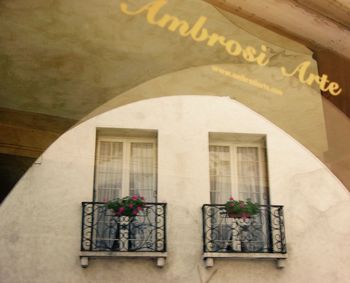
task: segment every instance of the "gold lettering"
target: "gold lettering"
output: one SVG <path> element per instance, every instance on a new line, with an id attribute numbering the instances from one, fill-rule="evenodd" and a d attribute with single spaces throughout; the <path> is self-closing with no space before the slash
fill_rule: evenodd
<path id="1" fill-rule="evenodd" d="M 261 45 L 262 54 L 261 52 L 260 54 L 256 59 L 257 64 L 261 66 L 264 66 L 268 64 L 269 62 L 269 58 L 265 58 L 267 57 L 267 47 L 265 45 Z"/>
<path id="2" fill-rule="evenodd" d="M 281 71 L 284 76 L 289 77 L 290 77 L 298 73 L 299 73 L 298 77 L 299 77 L 300 82 L 305 83 L 306 83 L 305 76 L 306 72 L 309 67 L 311 63 L 310 61 L 306 61 L 300 64 L 290 73 L 287 72 L 285 67 L 281 67 Z"/>
<path id="3" fill-rule="evenodd" d="M 226 38 L 223 36 L 221 36 L 215 33 L 214 33 L 209 36 L 209 39 L 207 43 L 208 46 L 214 46 L 219 40 L 219 43 L 224 46 L 225 46 L 226 42 L 225 43 Z"/>
<path id="4" fill-rule="evenodd" d="M 328 91 L 332 94 L 331 95 L 335 96 L 339 95 L 342 91 L 342 88 L 340 88 L 339 84 L 335 82 L 331 82 L 328 87 Z"/>
<path id="5" fill-rule="evenodd" d="M 224 47 L 228 54 L 235 56 L 241 55 L 247 62 L 256 62 L 259 66 L 264 66 L 268 64 L 270 59 L 268 57 L 268 49 L 265 45 L 261 45 L 261 52 L 256 58 L 257 50 L 251 46 L 246 46 L 243 50 L 240 42 L 233 40 L 227 40 L 225 36 L 222 36 L 216 33 L 209 35 L 208 31 L 204 26 L 207 20 L 207 17 L 201 16 L 195 23 L 191 29 L 188 21 L 182 20 L 174 16 L 165 13 L 159 21 L 156 17 L 162 7 L 167 4 L 168 0 L 155 0 L 135 10 L 130 9 L 127 3 L 121 1 L 120 8 L 124 14 L 134 16 L 142 13 L 147 12 L 146 18 L 148 23 L 164 28 L 168 25 L 168 30 L 172 32 L 178 31 L 181 36 L 185 37 L 190 36 L 195 41 L 200 42 L 208 40 L 207 45 L 211 47 L 215 45 L 217 42 Z M 311 61 L 304 61 L 289 73 L 283 65 L 281 68 L 282 75 L 286 77 L 297 75 L 300 82 L 310 86 L 315 82 L 317 83 L 322 91 L 328 91 L 335 96 L 339 95 L 342 91 L 338 83 L 329 81 L 328 76 L 324 74 L 321 76 L 314 74 L 310 72 L 306 74 L 311 64 Z M 247 81 L 246 77 L 240 75 L 240 80 Z M 212 70 L 222 73 L 222 71 L 218 67 Z M 250 81 L 250 83 L 255 85 L 260 83 L 255 81 Z M 268 86 L 260 84 L 260 87 L 266 89 Z M 225 73 L 225 75 L 235 77 L 231 74 Z"/>
<path id="6" fill-rule="evenodd" d="M 242 50 L 242 48 L 240 44 L 239 43 L 239 42 L 232 40 L 228 40 L 225 45 L 225 48 L 227 52 L 231 55 L 236 56 L 240 55 L 240 54 Z M 232 48 L 234 44 L 235 48 L 233 51 Z"/>
<path id="7" fill-rule="evenodd" d="M 319 76 L 312 73 L 311 72 L 305 80 L 306 73 L 311 63 L 310 61 L 305 61 L 297 66 L 291 73 L 288 73 L 285 68 L 286 67 L 281 67 L 282 74 L 287 77 L 290 77 L 298 73 L 299 73 L 298 77 L 300 82 L 304 83 L 310 86 L 311 86 L 313 82 L 316 82 L 319 86 L 319 88 L 323 91 L 329 91 L 332 95 L 336 96 L 340 94 L 342 91 L 338 83 L 334 82 L 330 82 L 330 83 L 327 88 L 326 84 L 329 83 L 328 76 L 324 74 L 320 77 Z"/>
<path id="8" fill-rule="evenodd" d="M 329 83 L 328 76 L 324 74 L 320 77 L 318 77 L 318 82 L 320 86 L 320 88 L 322 91 L 326 91 L 327 87 L 326 86 L 327 83 Z"/>
<path id="9" fill-rule="evenodd" d="M 319 78 L 319 76 L 312 73 L 310 73 L 306 81 L 305 82 L 307 85 L 311 86 L 313 82 L 318 82 Z"/>
<path id="10" fill-rule="evenodd" d="M 163 28 L 170 22 L 170 24 L 168 27 L 169 30 L 173 32 L 176 31 L 177 28 L 179 28 L 179 32 L 181 36 L 188 36 L 189 25 L 188 24 L 186 21 L 183 21 L 174 16 L 173 16 L 166 14 L 157 22 L 157 25 Z"/>
<path id="11" fill-rule="evenodd" d="M 209 33 L 208 35 L 208 31 L 205 27 L 204 29 L 203 26 L 208 18 L 201 16 L 194 25 L 191 29 L 188 34 L 191 35 L 192 39 L 198 42 L 204 41 L 208 39 Z M 200 32 L 200 35 L 197 34 Z"/>
<path id="12" fill-rule="evenodd" d="M 167 0 L 156 0 L 152 2 L 147 4 L 135 11 L 132 11 L 128 10 L 128 6 L 127 4 L 123 2 L 119 5 L 121 10 L 124 14 L 134 16 L 140 14 L 145 11 L 148 11 L 147 15 L 147 19 L 148 23 L 153 24 L 157 24 L 157 22 L 155 19 L 155 17 L 161 8 L 166 4 L 167 4 Z"/>
<path id="13" fill-rule="evenodd" d="M 244 59 L 248 61 L 249 62 L 253 62 L 257 59 L 253 56 L 256 55 L 256 49 L 250 46 L 247 46 L 243 51 L 243 55 Z"/>

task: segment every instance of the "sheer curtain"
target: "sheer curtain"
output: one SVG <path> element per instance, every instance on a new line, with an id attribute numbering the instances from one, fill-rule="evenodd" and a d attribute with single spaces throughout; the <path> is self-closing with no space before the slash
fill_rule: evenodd
<path id="1" fill-rule="evenodd" d="M 131 143 L 130 172 L 130 195 L 137 194 L 144 197 L 146 202 L 155 202 L 156 180 L 156 167 L 155 144 L 151 143 Z"/>
<path id="2" fill-rule="evenodd" d="M 96 161 L 95 190 L 95 201 L 100 202 L 104 202 L 128 195 L 137 194 L 144 197 L 146 202 L 155 202 L 156 180 L 156 156 L 155 143 L 151 142 L 142 142 L 125 140 L 115 141 L 108 141 L 102 140 L 98 142 L 98 155 Z M 118 250 L 127 250 L 138 246 L 148 238 L 149 245 L 153 245 L 155 234 L 155 229 L 150 229 L 155 222 L 155 213 L 151 210 L 146 210 L 138 215 L 126 228 L 120 225 L 118 221 L 111 212 L 104 207 L 100 206 L 95 216 L 97 226 L 95 238 L 96 248 Z M 121 243 L 121 238 L 125 238 L 125 233 L 128 235 L 125 243 Z M 142 224 L 146 220 L 150 223 Z"/>
<path id="3" fill-rule="evenodd" d="M 237 147 L 237 185 L 239 197 L 240 200 L 244 200 L 250 199 L 254 202 L 261 203 L 261 195 L 262 191 L 260 187 L 259 160 L 258 147 Z"/>
<path id="4" fill-rule="evenodd" d="M 265 184 L 264 175 L 260 171 L 260 167 L 262 160 L 259 160 L 259 148 L 254 146 L 246 147 L 243 146 L 235 147 L 216 145 L 211 145 L 209 148 L 210 160 L 210 191 L 211 203 L 222 204 L 226 202 L 231 195 L 236 199 L 246 201 L 249 197 L 253 202 L 257 202 L 263 205 L 266 198 L 263 198 L 264 192 L 264 187 L 261 185 Z M 234 155 L 231 154 L 230 147 L 236 150 Z M 233 177 L 231 172 L 235 172 Z"/>
<path id="5" fill-rule="evenodd" d="M 266 204 L 267 198 L 264 198 L 265 194 L 265 187 L 267 183 L 265 171 L 266 165 L 264 155 L 259 153 L 260 148 L 256 146 L 233 145 L 210 145 L 209 149 L 210 157 L 210 183 L 211 203 L 216 204 L 225 204 L 231 195 L 237 200 L 246 201 L 248 198 L 255 202 L 262 204 Z M 218 214 L 215 216 L 219 219 L 212 220 L 216 223 L 223 223 L 218 225 L 215 232 L 211 236 L 214 241 L 214 250 L 225 250 L 246 251 L 255 252 L 267 249 L 269 239 L 263 236 L 268 234 L 268 214 L 263 212 L 252 218 L 244 226 L 239 220 L 229 219 L 222 220 L 222 215 Z"/>
<path id="6" fill-rule="evenodd" d="M 231 195 L 231 161 L 230 146 L 216 146 L 213 145 L 209 147 L 210 163 L 210 193 L 211 203 L 216 204 L 220 204 L 224 203 L 228 200 Z"/>
<path id="7" fill-rule="evenodd" d="M 100 202 L 106 202 L 121 196 L 123 169 L 123 142 L 103 141 L 98 141 L 98 153 L 96 163 L 95 186 L 95 201 Z M 118 238 L 118 226 L 115 224 L 113 216 L 104 206 L 97 206 L 97 208 L 94 220 L 95 219 L 97 225 L 95 233 L 95 242 L 96 248 L 105 249 L 112 249 L 116 243 L 116 238 Z"/>
<path id="8" fill-rule="evenodd" d="M 267 198 L 264 198 L 264 187 L 266 183 L 265 176 L 266 163 L 262 153 L 259 159 L 259 147 L 237 147 L 237 177 L 239 197 L 244 200 L 249 198 L 254 202 L 261 204 L 266 204 Z M 254 217 L 249 226 L 241 229 L 241 233 L 240 240 L 242 249 L 251 252 L 258 252 L 268 249 L 269 242 L 269 238 L 264 235 L 269 235 L 268 228 L 268 214 L 264 208 L 261 208 L 260 213 Z"/>
<path id="9" fill-rule="evenodd" d="M 99 148 L 96 165 L 95 186 L 96 193 L 95 200 L 99 202 L 106 202 L 121 196 L 122 185 L 123 167 L 123 142 L 103 141 L 99 141 Z"/>
<path id="10" fill-rule="evenodd" d="M 130 145 L 130 178 L 129 182 L 130 192 L 131 195 L 136 194 L 144 197 L 146 202 L 155 202 L 156 180 L 156 158 L 155 143 L 150 143 L 132 142 Z M 143 246 L 143 248 L 137 250 L 146 250 L 149 248 L 155 249 L 156 229 L 154 228 L 156 224 L 156 218 L 155 209 L 146 209 L 135 220 L 132 225 L 129 236 L 131 247 L 132 248 Z"/>

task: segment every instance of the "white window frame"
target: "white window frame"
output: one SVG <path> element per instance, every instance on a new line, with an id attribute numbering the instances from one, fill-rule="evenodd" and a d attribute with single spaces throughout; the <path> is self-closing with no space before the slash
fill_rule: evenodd
<path id="1" fill-rule="evenodd" d="M 269 203 L 268 176 L 267 172 L 268 168 L 267 159 L 267 150 L 265 146 L 260 142 L 254 142 L 230 141 L 220 141 L 213 139 L 209 139 L 209 146 L 225 146 L 229 147 L 230 167 L 230 172 L 231 194 L 236 200 L 246 201 L 246 199 L 241 199 L 239 190 L 238 181 L 238 168 L 237 148 L 242 147 L 250 147 L 257 148 L 258 155 L 259 185 L 259 204 L 264 205 L 268 205 Z M 241 226 L 243 222 L 237 219 L 228 219 L 226 224 L 223 224 L 223 227 L 227 225 L 232 227 L 232 236 L 236 230 L 236 232 L 241 232 Z M 224 245 L 231 246 L 235 252 L 240 252 L 242 248 L 241 244 L 242 244 L 241 240 L 236 238 L 231 238 L 233 239 L 223 243 Z M 262 230 L 267 231 L 268 227 L 263 223 Z M 210 184 L 210 193 L 216 193 L 212 189 Z M 267 242 L 263 242 L 265 249 L 267 246 Z M 209 149 L 209 160 L 210 158 L 210 147 Z M 266 153 L 265 157 L 261 156 Z M 212 174 L 208 177 L 211 179 Z M 267 186 L 266 191 L 265 190 L 265 185 Z M 265 199 L 264 195 L 267 194 Z M 220 204 L 218 203 L 211 203 L 214 204 Z M 247 225 L 249 225 L 249 219 Z"/>
<path id="2" fill-rule="evenodd" d="M 258 152 L 259 179 L 260 194 L 260 198 L 261 204 L 268 204 L 269 200 L 269 191 L 265 192 L 263 191 L 265 183 L 268 184 L 267 173 L 267 163 L 266 158 L 263 158 L 262 154 L 263 154 L 266 148 L 260 143 L 254 143 L 231 141 L 233 142 L 225 141 L 221 141 L 209 140 L 209 146 L 228 146 L 230 153 L 230 158 L 231 194 L 235 199 L 239 199 L 238 176 L 238 172 L 237 167 L 238 163 L 237 152 L 237 148 L 242 147 L 252 147 L 257 148 Z M 267 193 L 266 199 L 264 201 L 264 194 Z M 265 159 L 266 168 L 264 168 L 264 161 Z M 210 186 L 210 193 L 212 193 L 212 189 Z M 263 174 L 266 176 L 262 177 L 262 175 Z M 264 178 L 266 179 L 264 183 Z M 210 156 L 210 150 L 209 153 Z"/>
<path id="3" fill-rule="evenodd" d="M 95 169 L 94 194 L 94 199 L 96 199 L 97 191 L 96 185 L 98 181 L 97 162 L 100 155 L 100 142 L 106 141 L 107 142 L 118 142 L 122 143 L 123 148 L 122 157 L 123 158 L 122 165 L 122 174 L 121 193 L 121 197 L 124 197 L 130 195 L 130 171 L 131 149 L 131 143 L 151 143 L 154 145 L 153 150 L 154 148 L 155 163 L 152 168 L 153 168 L 155 187 L 153 193 L 154 202 L 158 201 L 157 200 L 157 170 L 158 156 L 157 139 L 155 138 L 128 137 L 113 136 L 104 136 L 102 135 L 97 138 Z"/>

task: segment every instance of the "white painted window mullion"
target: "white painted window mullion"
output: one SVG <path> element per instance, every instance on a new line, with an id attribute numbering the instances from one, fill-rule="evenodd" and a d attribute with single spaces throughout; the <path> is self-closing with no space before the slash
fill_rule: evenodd
<path id="1" fill-rule="evenodd" d="M 231 181 L 231 187 L 232 195 L 234 198 L 234 199 L 238 200 L 240 196 L 239 197 L 238 178 L 238 166 L 237 161 L 238 163 L 237 152 L 237 146 L 232 144 L 230 145 L 231 157 Z"/>
<path id="2" fill-rule="evenodd" d="M 130 175 L 129 171 L 130 163 L 130 142 L 126 141 L 123 144 L 123 175 L 122 192 L 122 196 L 124 197 L 129 195 L 129 191 Z"/>

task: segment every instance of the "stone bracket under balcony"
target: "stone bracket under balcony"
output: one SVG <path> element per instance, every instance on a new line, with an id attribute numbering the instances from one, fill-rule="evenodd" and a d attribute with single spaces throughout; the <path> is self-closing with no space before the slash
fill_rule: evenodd
<path id="1" fill-rule="evenodd" d="M 284 268 L 287 257 L 287 254 L 279 253 L 269 253 L 271 254 L 265 253 L 212 253 L 208 252 L 210 253 L 205 253 L 203 254 L 203 258 L 205 262 L 205 267 L 209 268 L 214 266 L 214 259 L 217 258 L 223 259 L 224 258 L 235 259 L 256 260 L 275 260 L 277 268 Z"/>
<path id="2" fill-rule="evenodd" d="M 88 267 L 90 258 L 131 258 L 129 259 L 136 258 L 149 258 L 154 259 L 156 260 L 156 264 L 158 267 L 162 267 L 165 265 L 167 256 L 167 252 L 127 252 L 105 251 L 95 251 L 97 252 L 91 251 L 84 251 L 80 253 L 80 259 L 81 267 L 85 268 Z"/>

